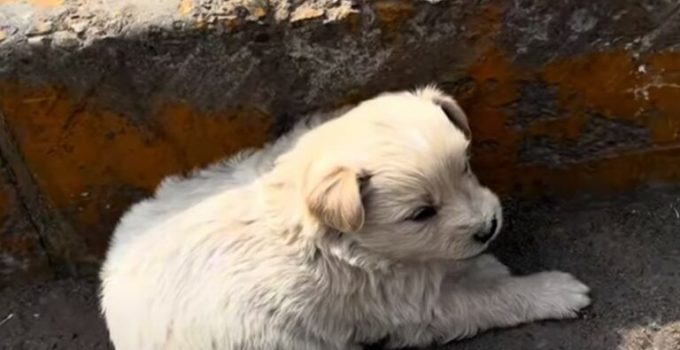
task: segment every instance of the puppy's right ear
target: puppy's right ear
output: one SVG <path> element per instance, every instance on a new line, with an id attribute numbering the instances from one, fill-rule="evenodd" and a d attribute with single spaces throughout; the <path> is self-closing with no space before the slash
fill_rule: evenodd
<path id="1" fill-rule="evenodd" d="M 326 225 L 341 232 L 350 233 L 358 231 L 363 226 L 365 213 L 361 197 L 359 172 L 347 167 L 337 166 L 325 171 L 309 174 L 306 180 L 305 200 L 311 214 Z"/>

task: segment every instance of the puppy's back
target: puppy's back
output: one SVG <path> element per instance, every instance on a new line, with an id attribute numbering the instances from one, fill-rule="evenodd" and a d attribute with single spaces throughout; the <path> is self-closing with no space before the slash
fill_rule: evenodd
<path id="1" fill-rule="evenodd" d="M 300 123 L 287 134 L 260 150 L 249 150 L 185 177 L 169 177 L 162 182 L 154 196 L 132 206 L 122 218 L 114 233 L 100 276 L 102 281 L 101 304 L 111 335 L 118 350 L 132 349 L 139 350 L 167 348 L 172 335 L 166 333 L 174 327 L 195 327 L 182 322 L 199 322 L 202 334 L 195 334 L 191 340 L 173 338 L 177 349 L 211 348 L 212 344 L 202 344 L 203 339 L 210 339 L 212 334 L 221 334 L 228 329 L 234 331 L 239 320 L 227 325 L 228 317 L 195 321 L 196 315 L 208 315 L 222 309 L 223 313 L 243 314 L 237 310 L 225 310 L 225 294 L 236 300 L 242 291 L 256 289 L 257 281 L 250 280 L 251 286 L 233 285 L 239 274 L 259 269 L 259 281 L 273 280 L 291 274 L 286 269 L 286 260 L 289 252 L 271 247 L 264 238 L 257 235 L 260 230 L 257 226 L 245 227 L 239 223 L 249 215 L 248 207 L 257 206 L 246 202 L 254 196 L 247 189 L 248 185 L 272 168 L 276 158 L 291 148 L 300 136 L 328 119 L 329 115 L 322 115 Z M 270 266 L 258 266 L 255 262 L 263 260 L 274 263 Z M 213 218 L 225 218 L 219 222 Z M 230 306 L 238 307 L 238 301 Z"/>

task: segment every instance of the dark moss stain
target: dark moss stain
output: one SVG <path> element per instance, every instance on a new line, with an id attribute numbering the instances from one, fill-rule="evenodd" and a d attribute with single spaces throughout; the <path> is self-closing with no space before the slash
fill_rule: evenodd
<path id="1" fill-rule="evenodd" d="M 529 164 L 536 164 L 554 167 L 564 167 L 570 164 L 613 156 L 626 152 L 648 149 L 651 145 L 650 133 L 647 128 L 629 122 L 606 118 L 600 115 L 591 115 L 586 120 L 576 139 L 556 139 L 550 136 L 539 135 L 524 137 L 519 152 L 520 163 Z"/>
<path id="2" fill-rule="evenodd" d="M 549 85 L 539 80 L 522 82 L 519 88 L 519 98 L 510 105 L 509 107 L 513 116 L 511 126 L 516 126 L 523 128 L 539 120 L 554 119 L 564 117 L 565 111 L 561 108 L 557 99 L 557 87 Z"/>

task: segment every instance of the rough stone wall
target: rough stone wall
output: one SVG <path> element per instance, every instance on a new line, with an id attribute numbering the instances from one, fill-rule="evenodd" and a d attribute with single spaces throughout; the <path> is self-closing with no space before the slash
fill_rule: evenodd
<path id="1" fill-rule="evenodd" d="M 680 33 L 680 6 L 673 1 L 655 0 L 636 1 L 422 0 L 247 0 L 229 1 L 207 0 L 0 0 L 0 153 L 12 182 L 7 185 L 11 200 L 0 201 L 3 232 L 23 237 L 36 247 L 17 253 L 39 266 L 47 261 L 54 267 L 97 266 L 117 219 L 130 203 L 150 193 L 163 176 L 201 166 L 240 149 L 258 145 L 275 136 L 308 111 L 338 107 L 382 92 L 435 82 L 458 98 L 470 117 L 474 134 L 474 165 L 482 180 L 501 193 L 523 195 L 621 190 L 653 181 L 680 180 L 680 61 L 677 38 Z M 14 250 L 1 238 L 0 255 Z"/>

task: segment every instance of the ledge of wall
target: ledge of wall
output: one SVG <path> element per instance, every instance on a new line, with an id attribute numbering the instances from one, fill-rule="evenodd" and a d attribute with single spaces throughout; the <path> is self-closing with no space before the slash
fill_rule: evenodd
<path id="1" fill-rule="evenodd" d="M 93 1 L 75 0 L 0 0 L 0 154 L 5 165 L 0 202 L 0 279 L 49 264 L 53 268 L 97 266 L 117 219 L 129 204 L 150 193 L 162 177 L 209 163 L 245 147 L 258 146 L 287 128 L 292 122 L 310 110 L 335 108 L 387 90 L 403 89 L 434 82 L 457 97 L 470 116 L 475 140 L 474 165 L 482 180 L 501 193 L 518 195 L 567 194 L 577 191 L 620 191 L 650 182 L 680 180 L 680 59 L 675 38 L 680 34 L 680 7 L 669 2 L 636 1 L 562 2 L 508 1 L 307 0 L 292 2 L 277 0 L 117 0 Z M 25 269 L 12 261 L 27 261 Z"/>

